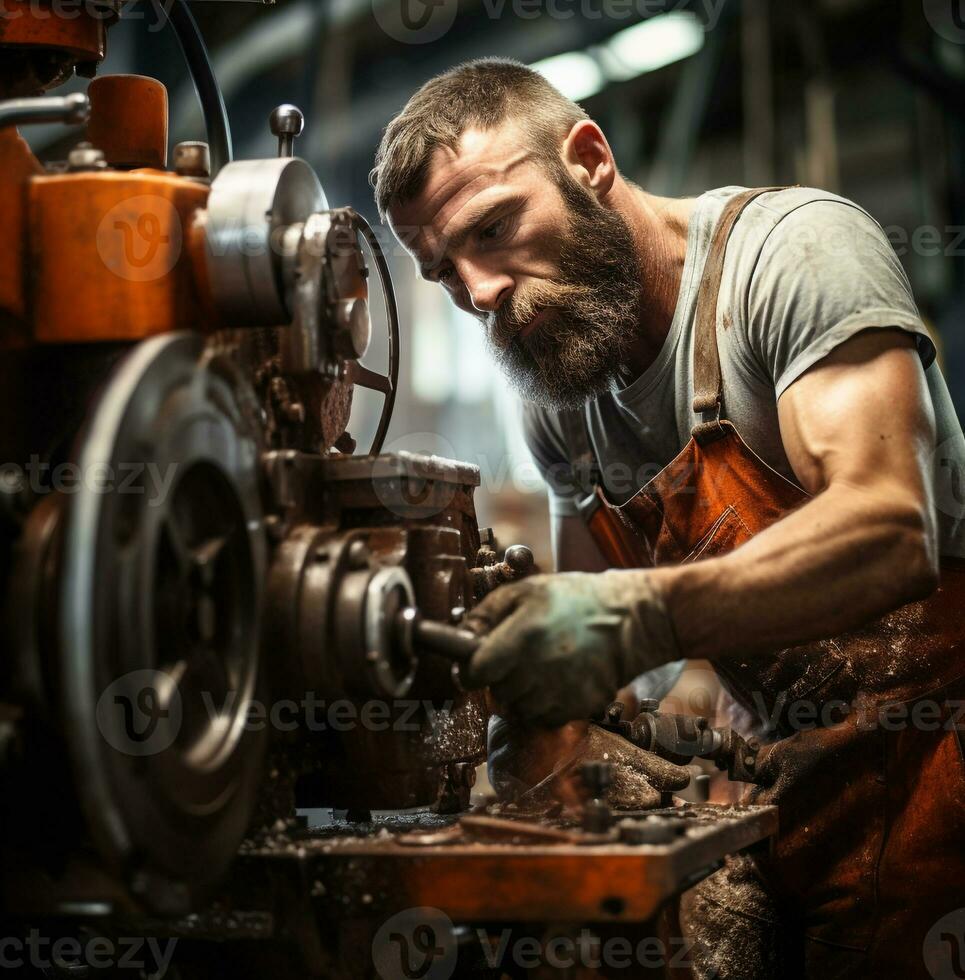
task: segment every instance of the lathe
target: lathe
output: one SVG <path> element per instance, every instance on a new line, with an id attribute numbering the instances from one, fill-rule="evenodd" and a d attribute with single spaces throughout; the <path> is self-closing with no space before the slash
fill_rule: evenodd
<path id="1" fill-rule="evenodd" d="M 93 937 L 177 940 L 173 959 L 160 963 L 172 976 L 387 977 L 601 976 L 620 973 L 611 965 L 493 962 L 486 940 L 506 929 L 516 938 L 659 938 L 667 904 L 733 853 L 765 843 L 777 826 L 774 809 L 672 804 L 654 812 L 610 812 L 607 760 L 586 766 L 583 811 L 524 812 L 511 804 L 469 806 L 476 769 L 485 759 L 488 705 L 459 686 L 457 665 L 472 656 L 476 637 L 458 625 L 463 612 L 491 590 L 532 571 L 532 555 L 521 545 L 500 551 L 493 533 L 478 527 L 473 502 L 479 471 L 466 463 L 404 453 L 381 454 L 398 385 L 400 328 L 389 271 L 376 235 L 358 211 L 330 205 L 312 168 L 292 152 L 303 118 L 293 106 L 278 107 L 269 121 L 280 147 L 276 159 L 234 161 L 224 106 L 189 8 L 175 0 L 169 15 L 203 104 L 207 141 L 167 146 L 167 95 L 159 81 L 139 76 L 94 77 L 86 94 L 45 94 L 74 73 L 93 78 L 122 3 L 90 1 L 69 18 L 53 16 L 45 3 L 7 0 L 0 33 L 0 390 L 3 408 L 0 510 L 5 640 L 0 660 L 0 920 L 7 958 L 33 935 L 71 943 L 43 964 L 22 955 L 21 963 L 57 976 L 89 975 L 100 967 L 83 956 Z M 600 725 L 674 761 L 710 757 L 738 779 L 752 779 L 757 747 L 701 721 L 660 714 L 655 703 L 631 720 L 615 704 Z M 40 163 L 17 128 L 54 121 L 87 128 L 65 161 Z M 384 398 L 374 440 L 359 451 L 347 428 L 355 387 L 374 390 Z M 388 369 L 378 373 L 361 362 L 373 342 L 369 283 L 372 266 L 379 276 Z M 686 964 L 662 954 L 647 971 L 686 976 Z M 310 826 L 305 811 L 332 810 L 330 826 Z"/>

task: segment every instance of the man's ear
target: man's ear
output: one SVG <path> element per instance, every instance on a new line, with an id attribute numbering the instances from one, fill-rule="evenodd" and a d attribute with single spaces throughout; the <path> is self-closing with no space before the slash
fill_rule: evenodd
<path id="1" fill-rule="evenodd" d="M 562 157 L 564 164 L 577 181 L 601 201 L 613 187 L 617 172 L 612 152 L 604 135 L 598 125 L 591 120 L 580 120 L 572 128 L 562 144 Z"/>

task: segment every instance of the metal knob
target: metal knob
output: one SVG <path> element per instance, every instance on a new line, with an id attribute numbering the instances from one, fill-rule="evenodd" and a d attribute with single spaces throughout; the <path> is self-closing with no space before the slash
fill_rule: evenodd
<path id="1" fill-rule="evenodd" d="M 175 172 L 179 175 L 200 178 L 210 177 L 210 154 L 208 144 L 200 141 L 184 141 L 176 144 L 173 150 L 172 159 Z"/>
<path id="2" fill-rule="evenodd" d="M 71 172 L 93 171 L 105 169 L 107 165 L 104 153 L 89 142 L 80 142 L 69 152 L 67 160 L 67 169 Z"/>
<path id="3" fill-rule="evenodd" d="M 504 555 L 504 561 L 518 578 L 524 577 L 532 571 L 535 565 L 535 559 L 531 549 L 523 545 L 514 545 L 507 548 Z"/>
<path id="4" fill-rule="evenodd" d="M 282 104 L 274 109 L 269 118 L 270 131 L 278 138 L 278 157 L 293 157 L 294 139 L 302 133 L 304 126 L 304 116 L 300 109 L 291 104 Z"/>
<path id="5" fill-rule="evenodd" d="M 605 797 L 608 788 L 612 785 L 615 767 L 611 762 L 593 760 L 582 763 L 580 773 L 585 786 L 593 798 L 597 799 Z"/>

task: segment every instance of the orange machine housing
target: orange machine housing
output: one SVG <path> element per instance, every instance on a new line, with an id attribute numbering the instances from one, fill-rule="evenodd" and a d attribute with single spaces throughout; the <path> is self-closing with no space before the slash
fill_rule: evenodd
<path id="1" fill-rule="evenodd" d="M 0 323 L 3 327 L 0 347 L 19 347 L 33 343 L 131 341 L 175 329 L 201 329 L 211 318 L 204 296 L 203 223 L 198 221 L 209 194 L 208 183 L 150 166 L 133 169 L 94 169 L 63 173 L 46 172 L 14 129 L 0 132 Z M 92 84 L 92 114 L 87 133 L 97 149 L 96 134 L 115 133 L 105 155 L 108 160 L 155 160 L 163 167 L 167 135 L 166 94 L 159 82 L 139 76 L 109 76 Z M 122 133 L 135 134 L 136 140 L 127 147 Z"/>
<path id="2" fill-rule="evenodd" d="M 203 320 L 188 241 L 196 210 L 205 207 L 208 186 L 161 171 L 144 169 L 127 172 L 112 171 L 33 177 L 28 181 L 29 243 L 27 256 L 30 287 L 28 297 L 34 340 L 41 342 L 135 340 L 174 329 L 200 328 Z"/>

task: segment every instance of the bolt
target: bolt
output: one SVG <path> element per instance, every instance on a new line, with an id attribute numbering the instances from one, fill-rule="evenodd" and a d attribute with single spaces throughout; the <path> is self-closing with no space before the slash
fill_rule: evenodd
<path id="1" fill-rule="evenodd" d="M 175 144 L 172 155 L 174 170 L 179 176 L 206 178 L 210 176 L 210 156 L 208 144 L 200 141 L 186 141 Z"/>
<path id="2" fill-rule="evenodd" d="M 69 153 L 67 161 L 67 169 L 71 172 L 93 171 L 106 169 L 107 165 L 104 153 L 88 142 L 80 142 Z"/>
<path id="3" fill-rule="evenodd" d="M 613 725 L 621 720 L 625 707 L 624 702 L 617 701 L 610 704 L 606 710 L 606 720 Z"/>
<path id="4" fill-rule="evenodd" d="M 283 407 L 284 414 L 289 421 L 298 424 L 304 422 L 305 418 L 305 410 L 302 402 L 290 402 Z"/>
<path id="5" fill-rule="evenodd" d="M 360 540 L 355 540 L 349 546 L 347 556 L 347 561 L 350 568 L 358 570 L 366 568 L 369 562 L 369 553 L 368 548 L 364 541 Z"/>
<path id="6" fill-rule="evenodd" d="M 602 798 L 613 781 L 614 765 L 609 762 L 592 760 L 583 763 L 580 771 L 584 784 L 594 799 Z"/>

